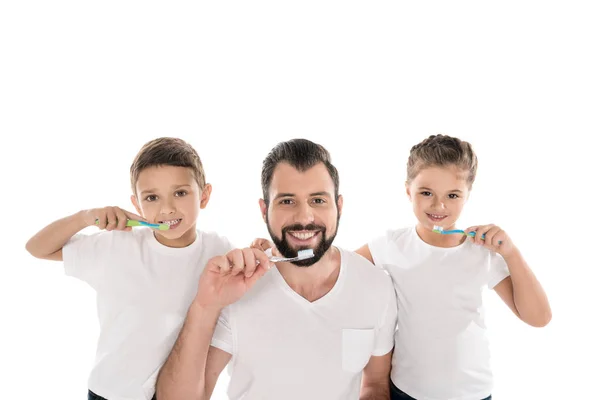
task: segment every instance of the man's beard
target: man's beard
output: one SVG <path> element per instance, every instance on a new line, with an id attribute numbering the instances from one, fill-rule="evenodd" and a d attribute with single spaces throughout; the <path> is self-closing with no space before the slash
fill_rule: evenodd
<path id="1" fill-rule="evenodd" d="M 287 258 L 297 257 L 298 251 L 311 248 L 307 246 L 302 246 L 297 249 L 292 249 L 287 240 L 286 233 L 290 231 L 310 231 L 315 232 L 321 236 L 320 240 L 313 250 L 314 256 L 310 258 L 292 262 L 295 265 L 301 267 L 308 267 L 318 262 L 329 249 L 331 246 L 337 234 L 340 216 L 338 212 L 335 229 L 332 235 L 328 238 L 325 237 L 326 230 L 325 226 L 314 224 L 313 223 L 306 225 L 296 224 L 283 227 L 281 233 L 281 239 L 276 236 L 270 227 L 268 217 L 266 218 L 267 228 L 273 242 L 280 253 Z"/>

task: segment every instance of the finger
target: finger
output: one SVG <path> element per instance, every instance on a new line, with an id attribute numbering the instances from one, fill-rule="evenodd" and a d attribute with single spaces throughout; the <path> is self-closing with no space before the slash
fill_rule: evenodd
<path id="1" fill-rule="evenodd" d="M 117 218 L 115 210 L 116 207 L 109 207 L 107 210 L 106 216 L 107 220 L 106 230 L 111 231 L 115 229 L 117 225 Z"/>
<path id="2" fill-rule="evenodd" d="M 481 240 L 480 239 L 483 226 L 474 226 L 470 228 L 469 227 L 468 233 L 469 231 L 469 236 L 474 244 L 481 244 Z"/>
<path id="3" fill-rule="evenodd" d="M 507 235 L 504 231 L 500 229 L 498 233 L 495 235 L 493 244 L 495 245 L 493 246 L 499 247 L 507 241 Z"/>
<path id="4" fill-rule="evenodd" d="M 206 265 L 205 270 L 222 274 L 225 273 L 221 271 L 229 271 L 230 267 L 230 262 L 227 256 L 216 256 L 208 260 Z"/>
<path id="5" fill-rule="evenodd" d="M 266 253 L 262 251 L 257 249 L 253 249 L 254 253 L 254 255 L 257 261 L 259 266 L 266 271 L 267 270 L 271 268 L 274 264 L 270 260 Z"/>
<path id="6" fill-rule="evenodd" d="M 255 256 L 258 261 L 258 265 L 251 277 L 247 278 L 248 285 L 254 285 L 258 279 L 260 279 L 268 270 L 275 265 L 271 262 L 263 251 L 257 249 L 253 249 L 255 252 Z"/>
<path id="7" fill-rule="evenodd" d="M 264 239 L 262 243 L 261 244 L 261 248 L 264 252 L 265 251 L 275 246 L 274 245 L 274 244 L 268 240 Z"/>
<path id="8" fill-rule="evenodd" d="M 474 241 L 474 238 L 477 230 L 479 226 L 470 226 L 470 227 L 464 230 L 467 235 L 468 240 Z"/>
<path id="9" fill-rule="evenodd" d="M 147 222 L 150 222 L 141 216 L 131 212 L 124 210 L 122 210 L 126 217 L 129 219 Z"/>
<path id="10" fill-rule="evenodd" d="M 244 258 L 244 276 L 248 277 L 252 276 L 257 266 L 257 262 L 256 258 L 254 254 L 254 250 L 262 251 L 258 249 L 247 248 L 242 250 Z"/>
<path id="11" fill-rule="evenodd" d="M 484 225 L 479 227 L 479 229 L 478 229 L 475 237 L 479 244 L 484 245 L 485 243 L 485 239 L 487 232 L 491 229 L 491 225 L 487 224 L 489 225 Z"/>
<path id="12" fill-rule="evenodd" d="M 241 249 L 234 249 L 227 254 L 227 259 L 228 257 L 231 267 L 231 274 L 236 275 L 244 270 L 244 257 Z"/>
<path id="13" fill-rule="evenodd" d="M 493 247 L 495 243 L 495 238 L 496 234 L 500 231 L 500 228 L 496 226 L 491 226 L 489 230 L 486 232 L 485 237 L 485 245 L 491 247 Z"/>
<path id="14" fill-rule="evenodd" d="M 95 214 L 95 218 L 97 227 L 102 230 L 106 228 L 107 222 L 106 210 L 104 209 L 99 209 L 93 214 Z"/>
<path id="15" fill-rule="evenodd" d="M 115 213 L 117 220 L 117 225 L 116 229 L 119 230 L 125 230 L 126 227 L 127 229 L 127 221 L 128 219 L 123 210 L 119 208 L 115 208 Z"/>

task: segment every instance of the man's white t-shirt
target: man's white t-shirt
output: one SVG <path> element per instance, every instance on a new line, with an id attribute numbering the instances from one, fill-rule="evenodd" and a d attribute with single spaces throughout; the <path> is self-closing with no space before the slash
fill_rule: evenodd
<path id="1" fill-rule="evenodd" d="M 485 248 L 466 241 L 457 247 L 443 248 L 429 245 L 418 236 L 415 226 L 392 231 L 368 244 L 374 263 L 388 271 L 393 281 L 397 295 L 398 317 L 398 328 L 395 339 L 391 379 L 397 387 L 412 397 L 422 400 L 481 400 L 491 394 L 493 384 L 489 348 L 484 319 L 483 291 L 486 287 L 492 289 L 509 275 L 507 264 L 501 256 Z"/>
<path id="2" fill-rule="evenodd" d="M 233 355 L 228 367 L 230 377 L 229 398 L 239 400 L 271 399 L 302 400 L 346 400 L 359 398 L 362 371 L 371 357 L 384 355 L 392 351 L 397 312 L 394 289 L 388 274 L 372 265 L 364 258 L 352 252 L 341 250 L 341 266 L 337 282 L 328 294 L 311 303 L 291 289 L 276 267 L 271 268 L 242 299 L 224 309 L 213 336 L 212 345 Z"/>
<path id="3" fill-rule="evenodd" d="M 215 234 L 198 231 L 196 241 L 184 248 L 170 248 L 159 243 L 149 228 L 137 228 L 130 232 L 116 231 L 104 231 L 91 235 L 77 234 L 63 248 L 63 260 L 66 274 L 84 280 L 97 291 L 97 309 L 100 325 L 100 331 L 95 362 L 88 381 L 89 389 L 100 396 L 113 400 L 149 400 L 154 394 L 157 374 L 172 348 L 190 305 L 196 293 L 200 274 L 208 260 L 212 257 L 226 253 L 233 247 L 228 240 Z"/>

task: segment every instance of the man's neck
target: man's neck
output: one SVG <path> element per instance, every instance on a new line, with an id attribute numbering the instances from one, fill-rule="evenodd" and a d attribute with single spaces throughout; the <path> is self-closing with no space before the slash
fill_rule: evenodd
<path id="1" fill-rule="evenodd" d="M 318 262 L 308 267 L 301 267 L 288 263 L 278 263 L 277 267 L 280 273 L 288 285 L 298 294 L 311 302 L 318 300 L 327 294 L 333 287 L 337 281 L 339 275 L 341 263 L 341 257 L 339 249 L 332 246 L 329 249 Z"/>

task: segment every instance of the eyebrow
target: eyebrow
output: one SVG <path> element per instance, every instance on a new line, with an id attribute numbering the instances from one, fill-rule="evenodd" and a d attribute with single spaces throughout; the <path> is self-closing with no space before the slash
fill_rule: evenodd
<path id="1" fill-rule="evenodd" d="M 311 193 L 309 195 L 310 197 L 319 196 L 324 196 L 331 197 L 331 196 L 328 192 L 324 191 L 319 191 L 321 192 L 317 192 Z M 280 194 L 276 195 L 274 199 L 277 199 L 283 197 L 293 197 L 297 196 L 293 193 L 278 193 Z"/>
<path id="2" fill-rule="evenodd" d="M 152 193 L 158 191 L 156 188 L 151 188 L 153 189 L 147 189 L 141 192 L 140 191 L 140 195 L 143 195 L 148 193 Z M 173 185 L 172 184 L 171 189 L 176 189 L 186 187 L 191 187 L 191 185 L 187 184 L 181 184 L 179 185 Z"/>
<path id="3" fill-rule="evenodd" d="M 432 191 L 434 190 L 427 187 L 419 187 L 418 190 L 425 190 Z M 455 192 L 462 193 L 462 190 L 456 189 L 448 191 L 451 192 Z"/>

